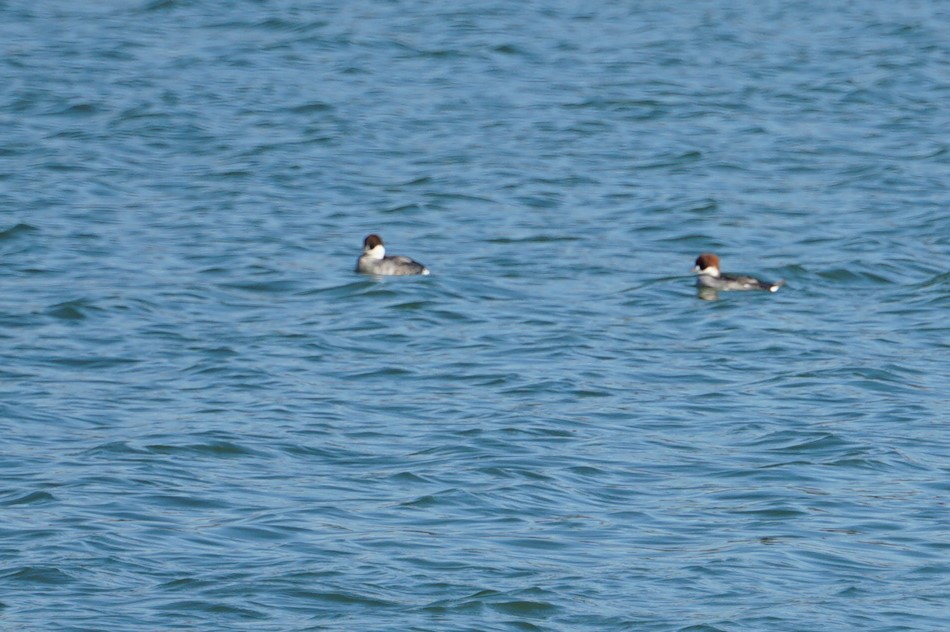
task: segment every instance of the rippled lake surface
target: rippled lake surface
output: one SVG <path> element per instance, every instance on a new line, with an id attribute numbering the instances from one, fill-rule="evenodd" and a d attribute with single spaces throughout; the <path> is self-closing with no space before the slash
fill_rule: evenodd
<path id="1" fill-rule="evenodd" d="M 664 2 L 176 1 L 3 1 L 0 11 L 0 630 L 679 630 L 692 632 L 786 630 L 945 630 L 950 619 L 950 134 L 950 9 L 945 2 Z M 724 269 L 788 281 L 777 294 L 735 293 L 700 301 L 687 272 L 703 250 L 720 253 Z M 371 231 L 432 269 L 430 277 L 370 278 L 352 272 L 364 236 Z"/>

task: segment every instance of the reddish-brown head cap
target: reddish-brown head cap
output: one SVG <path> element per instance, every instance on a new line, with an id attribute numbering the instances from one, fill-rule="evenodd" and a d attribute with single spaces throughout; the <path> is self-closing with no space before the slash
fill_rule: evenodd
<path id="1" fill-rule="evenodd" d="M 712 253 L 702 253 L 695 261 L 695 270 L 703 270 L 712 267 L 719 269 L 720 263 L 718 256 Z"/>

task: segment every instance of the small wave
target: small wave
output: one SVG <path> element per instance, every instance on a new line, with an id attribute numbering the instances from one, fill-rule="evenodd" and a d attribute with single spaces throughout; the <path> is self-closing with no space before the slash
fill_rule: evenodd
<path id="1" fill-rule="evenodd" d="M 27 234 L 39 232 L 39 228 L 38 228 L 26 223 L 19 223 L 6 230 L 0 230 L 0 241 L 9 240 Z"/>

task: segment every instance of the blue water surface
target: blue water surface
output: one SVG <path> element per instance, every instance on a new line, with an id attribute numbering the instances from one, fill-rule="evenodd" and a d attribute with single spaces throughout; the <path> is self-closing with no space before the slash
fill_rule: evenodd
<path id="1" fill-rule="evenodd" d="M 166 0 L 0 2 L 0 630 L 605 630 L 706 632 L 946 630 L 950 619 L 950 267 L 950 6 L 937 0 L 908 2 L 506 2 Z M 725 269 L 788 282 L 780 291 L 698 298 L 688 271 L 701 251 L 717 251 Z M 383 234 L 389 253 L 410 255 L 432 268 L 430 277 L 372 278 L 353 273 L 363 236 Z"/>

